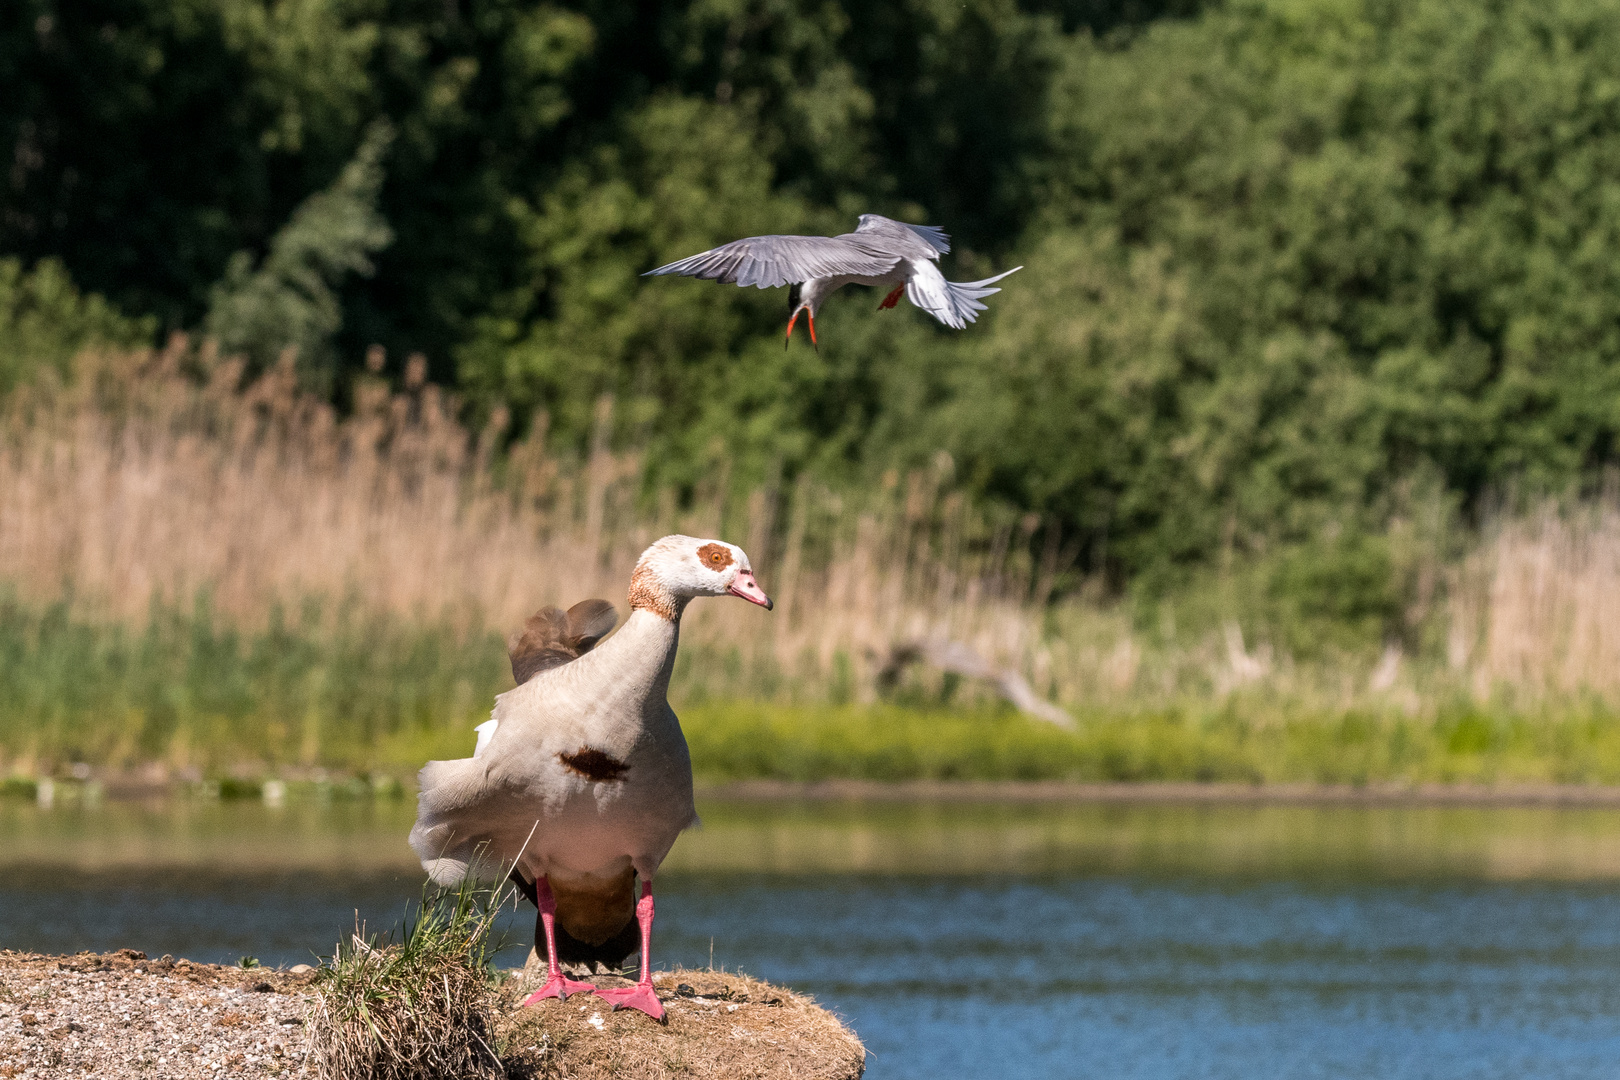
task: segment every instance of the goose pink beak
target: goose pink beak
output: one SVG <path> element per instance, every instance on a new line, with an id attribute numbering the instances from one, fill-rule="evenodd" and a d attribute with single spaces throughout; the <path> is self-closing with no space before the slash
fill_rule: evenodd
<path id="1" fill-rule="evenodd" d="M 770 610 L 774 607 L 773 603 L 758 584 L 751 571 L 739 571 L 728 590 L 731 594 L 742 598 Z"/>

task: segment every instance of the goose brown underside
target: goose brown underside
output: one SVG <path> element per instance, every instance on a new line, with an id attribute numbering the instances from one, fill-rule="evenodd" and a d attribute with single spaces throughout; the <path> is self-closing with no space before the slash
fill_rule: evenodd
<path id="1" fill-rule="evenodd" d="M 563 963 L 602 963 L 615 968 L 639 948 L 639 929 L 634 916 L 635 871 L 629 868 L 615 878 L 589 883 L 550 879 L 551 889 L 556 902 L 557 946 L 559 961 Z M 532 905 L 537 903 L 535 885 L 514 869 L 510 878 Z M 543 929 L 537 917 L 535 937 L 535 949 L 543 956 L 545 952 Z"/>
<path id="2" fill-rule="evenodd" d="M 578 602 L 565 612 L 555 607 L 544 608 L 528 619 L 522 632 L 509 646 L 509 656 L 515 682 L 520 686 L 540 672 L 566 664 L 590 651 L 613 627 L 617 620 L 616 610 L 610 602 L 601 598 Z"/>

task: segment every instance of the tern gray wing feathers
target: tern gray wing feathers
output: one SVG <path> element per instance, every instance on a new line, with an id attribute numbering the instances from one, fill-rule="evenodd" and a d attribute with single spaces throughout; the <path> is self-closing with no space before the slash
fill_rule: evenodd
<path id="1" fill-rule="evenodd" d="M 911 259 L 937 259 L 939 255 L 950 252 L 949 236 L 940 227 L 912 225 L 874 214 L 861 215 L 855 233 L 845 235 L 876 241 L 880 248 Z"/>
<path id="2" fill-rule="evenodd" d="M 764 289 L 805 281 L 813 278 L 840 276 L 877 277 L 891 272 L 900 258 L 899 253 L 890 253 L 851 234 L 837 237 L 770 235 L 738 240 L 651 271 L 645 276 L 676 274 Z"/>
<path id="3" fill-rule="evenodd" d="M 679 274 L 762 289 L 792 284 L 786 345 L 801 311 L 808 315 L 810 337 L 815 343 L 815 317 L 823 301 L 848 283 L 891 288 L 879 309 L 892 308 L 903 290 L 909 301 L 952 329 L 962 329 L 987 308 L 980 300 L 1000 290 L 992 286 L 1014 270 L 975 282 L 951 283 L 939 272 L 938 258 L 951 250 L 949 235 L 940 227 L 909 224 L 875 214 L 863 214 L 854 231 L 833 237 L 770 235 L 739 240 L 650 271 L 648 275 Z"/>

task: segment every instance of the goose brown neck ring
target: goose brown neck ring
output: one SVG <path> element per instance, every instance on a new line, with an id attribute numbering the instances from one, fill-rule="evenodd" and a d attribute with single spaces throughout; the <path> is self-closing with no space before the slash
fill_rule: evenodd
<path id="1" fill-rule="evenodd" d="M 631 610 L 644 609 L 668 621 L 678 623 L 689 598 L 675 596 L 660 582 L 652 569 L 644 565 L 636 568 L 632 576 L 628 592 L 628 600 Z"/>

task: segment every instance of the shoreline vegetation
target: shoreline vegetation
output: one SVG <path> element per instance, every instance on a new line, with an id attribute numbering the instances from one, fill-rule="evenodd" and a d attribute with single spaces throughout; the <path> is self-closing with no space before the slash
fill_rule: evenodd
<path id="1" fill-rule="evenodd" d="M 1620 784 L 1620 638 L 1607 629 L 1620 602 L 1620 512 L 1600 501 L 1502 518 L 1477 535 L 1431 535 L 1418 517 L 1394 527 L 1388 542 L 1404 562 L 1400 635 L 1322 636 L 1322 618 L 1235 562 L 1212 580 L 1149 604 L 1076 575 L 1072 549 L 1052 524 L 976 504 L 955 486 L 948 461 L 885 481 L 862 498 L 799 480 L 737 493 L 720 470 L 709 488 L 653 486 L 639 452 L 612 446 L 613 400 L 598 402 L 599 434 L 583 457 L 552 448 L 538 413 L 519 442 L 503 441 L 504 413 L 475 431 L 417 363 L 398 392 L 370 374 L 356 382 L 346 416 L 300 388 L 290 359 L 254 379 L 210 349 L 176 337 L 164 351 L 83 355 L 71 380 L 17 388 L 0 408 L 0 777 L 25 797 L 50 779 L 66 798 L 75 776 L 145 769 L 228 795 L 326 775 L 328 791 L 398 792 L 425 759 L 466 756 L 494 695 L 511 685 L 502 635 L 538 607 L 602 595 L 620 604 L 632 561 L 649 540 L 673 530 L 741 541 L 778 604 L 773 614 L 716 602 L 689 611 L 672 691 L 702 782 L 1117 782 L 1374 787 Z M 991 683 L 913 661 L 944 642 L 1020 678 L 1073 721 L 1066 727 L 1017 714 Z"/>

